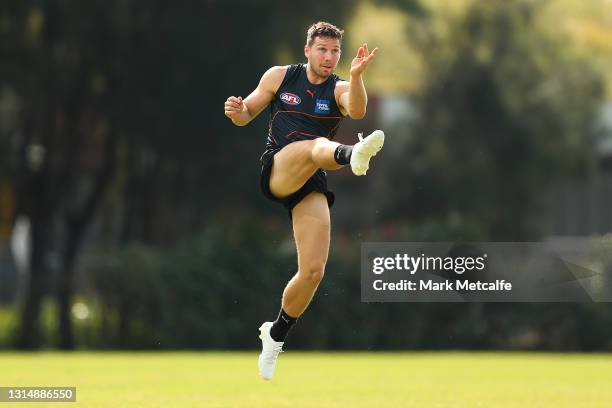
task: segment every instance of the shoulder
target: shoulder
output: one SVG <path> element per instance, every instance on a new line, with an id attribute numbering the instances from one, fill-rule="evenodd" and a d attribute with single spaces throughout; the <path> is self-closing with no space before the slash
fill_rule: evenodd
<path id="1" fill-rule="evenodd" d="M 273 66 L 266 71 L 262 76 L 259 84 L 259 88 L 263 91 L 274 93 L 278 90 L 280 86 L 283 81 L 289 67 L 290 66 Z"/>
<path id="2" fill-rule="evenodd" d="M 270 68 L 263 74 L 262 79 L 262 81 L 272 81 L 274 82 L 279 80 L 282 81 L 287 72 L 289 68 L 289 66 L 274 66 Z"/>
<path id="3" fill-rule="evenodd" d="M 273 66 L 266 71 L 262 76 L 260 83 L 260 87 L 275 92 L 280 86 L 290 66 Z"/>

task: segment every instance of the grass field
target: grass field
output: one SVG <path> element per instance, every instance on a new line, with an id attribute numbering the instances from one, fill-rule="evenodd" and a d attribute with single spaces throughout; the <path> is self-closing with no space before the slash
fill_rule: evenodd
<path id="1" fill-rule="evenodd" d="M 318 408 L 337 407 L 365 408 L 382 407 L 487 407 L 534 407 L 543 408 L 612 407 L 612 354 L 470 353 L 302 353 L 290 351 L 281 355 L 275 378 L 269 383 L 258 378 L 256 365 L 257 353 L 75 353 L 71 354 L 53 353 L 21 354 L 0 352 L 0 386 L 77 386 L 77 403 L 0 403 L 0 407 L 85 407 L 89 408 L 156 407 Z"/>

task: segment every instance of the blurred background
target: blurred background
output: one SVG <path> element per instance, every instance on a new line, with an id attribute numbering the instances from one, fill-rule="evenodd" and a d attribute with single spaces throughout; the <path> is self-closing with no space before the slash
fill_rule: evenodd
<path id="1" fill-rule="evenodd" d="M 612 305 L 605 303 L 581 304 L 366 304 L 360 302 L 359 244 L 365 241 L 581 241 L 612 235 L 612 1 L 402 0 L 299 2 L 263 1 L 21 0 L 0 4 L 0 349 L 256 349 L 258 324 L 277 316 L 282 290 L 297 268 L 289 221 L 283 208 L 266 200 L 259 191 L 259 160 L 267 134 L 267 111 L 246 128 L 235 127 L 223 114 L 223 101 L 231 95 L 247 97 L 269 66 L 304 61 L 303 48 L 307 26 L 322 19 L 346 29 L 339 74 L 346 78 L 352 57 L 363 41 L 382 50 L 365 75 L 370 101 L 365 120 L 343 122 L 337 140 L 354 144 L 357 132 L 384 129 L 389 141 L 366 179 L 353 177 L 347 169 L 330 174 L 330 185 L 339 198 L 332 210 L 333 240 L 326 275 L 311 306 L 290 338 L 291 349 L 443 349 L 612 350 Z"/>

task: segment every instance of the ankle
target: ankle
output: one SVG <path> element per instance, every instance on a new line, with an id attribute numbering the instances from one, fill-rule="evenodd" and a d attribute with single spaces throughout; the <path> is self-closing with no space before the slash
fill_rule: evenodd
<path id="1" fill-rule="evenodd" d="M 341 165 L 345 165 L 350 163 L 351 153 L 352 155 L 353 146 L 345 145 L 338 145 L 334 153 L 334 158 L 336 162 L 337 163 Z"/>
<path id="2" fill-rule="evenodd" d="M 274 341 L 283 343 L 289 331 L 297 321 L 297 317 L 293 317 L 288 315 L 282 307 L 276 320 L 273 324 L 270 330 L 270 335 Z"/>

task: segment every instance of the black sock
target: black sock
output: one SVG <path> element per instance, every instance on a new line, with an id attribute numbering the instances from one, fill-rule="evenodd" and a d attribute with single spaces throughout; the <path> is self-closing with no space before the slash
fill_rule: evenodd
<path id="1" fill-rule="evenodd" d="M 345 145 L 339 145 L 336 149 L 334 155 L 335 160 L 338 164 L 343 165 L 350 163 L 351 154 L 352 152 L 353 146 Z"/>
<path id="2" fill-rule="evenodd" d="M 288 333 L 291 328 L 295 323 L 297 319 L 286 314 L 282 307 L 276 320 L 273 324 L 270 330 L 270 334 L 273 340 L 277 342 L 284 342 L 285 339 Z"/>

